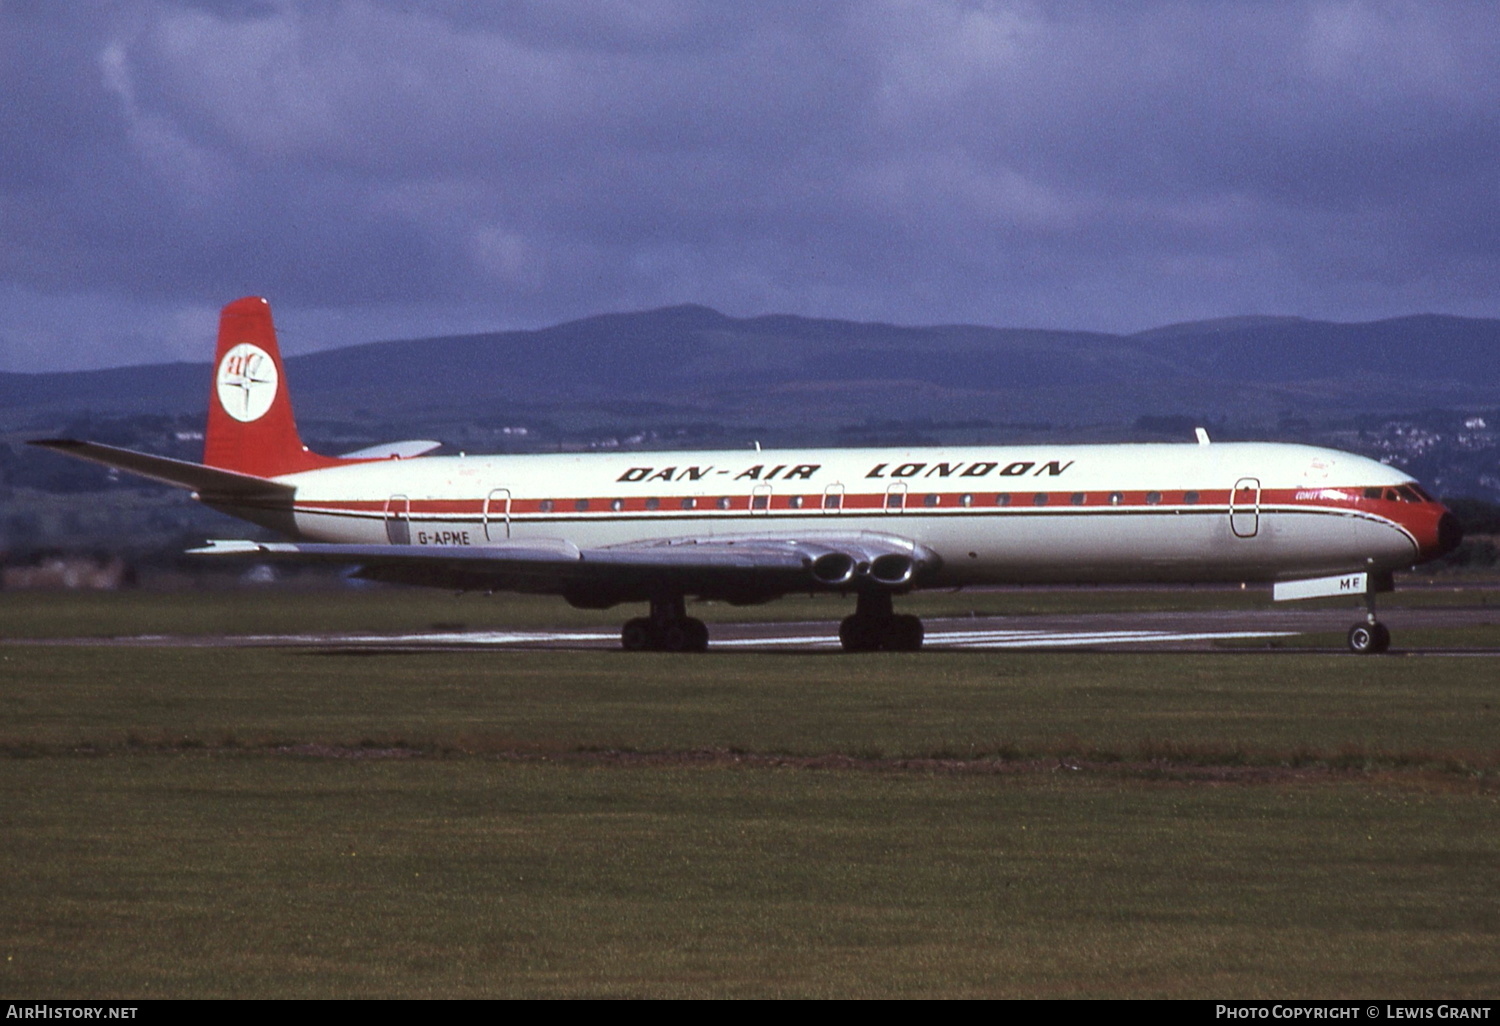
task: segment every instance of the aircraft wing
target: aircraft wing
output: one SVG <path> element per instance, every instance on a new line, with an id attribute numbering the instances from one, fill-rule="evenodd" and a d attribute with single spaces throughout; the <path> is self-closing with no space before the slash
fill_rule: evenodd
<path id="1" fill-rule="evenodd" d="M 239 499 L 289 497 L 295 492 L 294 487 L 256 476 L 185 461 L 87 441 L 60 438 L 34 440 L 28 443 L 172 485 L 193 490 L 207 496 L 226 497 Z"/>
<path id="2" fill-rule="evenodd" d="M 708 597 L 748 602 L 765 600 L 790 591 L 876 587 L 899 590 L 937 563 L 936 554 L 904 538 L 877 533 L 851 532 L 793 538 L 755 535 L 701 538 L 689 537 L 589 548 L 561 539 L 530 539 L 480 546 L 416 545 L 381 545 L 215 541 L 193 554 L 248 557 L 292 563 L 328 563 L 360 567 L 356 575 L 368 579 L 476 590 L 501 589 L 567 595 L 575 604 L 608 606 L 617 602 L 647 599 L 666 589 Z"/>

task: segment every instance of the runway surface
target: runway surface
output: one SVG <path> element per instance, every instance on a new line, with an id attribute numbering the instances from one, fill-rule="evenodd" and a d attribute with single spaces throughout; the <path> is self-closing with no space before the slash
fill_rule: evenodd
<path id="1" fill-rule="evenodd" d="M 1290 645 L 1306 650 L 1298 636 L 1317 633 L 1342 635 L 1360 615 L 1353 609 L 1315 610 L 1273 609 L 1249 611 L 1131 612 L 926 619 L 925 649 L 935 650 L 1240 651 L 1275 649 Z M 458 629 L 384 634 L 342 633 L 195 636 L 151 635 L 133 637 L 48 639 L 6 643 L 171 647 L 284 647 L 371 651 L 416 651 L 482 649 L 579 650 L 619 648 L 619 630 L 600 628 L 560 628 L 474 631 Z M 710 651 L 838 651 L 836 621 L 786 623 L 710 623 Z M 1392 631 L 1392 654 L 1500 656 L 1500 647 L 1410 648 L 1403 645 L 1403 631 L 1480 626 L 1500 627 L 1500 607 L 1393 609 L 1380 616 Z M 1327 649 L 1343 651 L 1342 642 Z"/>

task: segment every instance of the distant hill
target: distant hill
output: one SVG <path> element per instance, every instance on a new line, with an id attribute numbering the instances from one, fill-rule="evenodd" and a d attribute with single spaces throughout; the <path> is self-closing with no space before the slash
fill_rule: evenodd
<path id="1" fill-rule="evenodd" d="M 733 318 L 701 306 L 686 305 L 636 313 L 602 315 L 536 330 L 379 342 L 294 357 L 287 360 L 299 413 L 305 417 L 405 420 L 504 416 L 513 411 L 580 417 L 712 418 L 725 423 L 849 423 L 918 417 L 1083 424 L 1127 421 L 1160 412 L 1227 417 L 1246 423 L 1274 422 L 1278 416 L 1500 405 L 1500 320 L 1421 315 L 1351 325 L 1281 317 L 1244 317 L 1166 326 L 1130 335 L 957 325 L 916 327 L 787 316 Z M 210 374 L 207 362 L 50 374 L 0 374 L 0 419 L 12 429 L 77 414 L 182 413 L 204 409 Z"/>
<path id="2" fill-rule="evenodd" d="M 1156 329 L 1128 337 L 1149 352 L 1185 362 L 1199 374 L 1235 380 L 1284 383 L 1345 377 L 1383 382 L 1481 382 L 1493 387 L 1500 379 L 1500 321 L 1432 315 L 1419 315 L 1358 324 L 1342 324 L 1290 318 L 1237 318 Z"/>

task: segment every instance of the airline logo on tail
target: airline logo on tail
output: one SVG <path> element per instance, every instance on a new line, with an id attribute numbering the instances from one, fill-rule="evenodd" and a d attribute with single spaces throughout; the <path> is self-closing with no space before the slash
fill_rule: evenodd
<path id="1" fill-rule="evenodd" d="M 341 461 L 313 453 L 301 442 L 293 414 L 285 368 L 281 361 L 269 306 L 263 298 L 251 296 L 226 304 L 221 314 L 216 357 L 208 400 L 209 412 L 205 434 L 204 463 L 209 466 L 255 477 L 270 478 L 336 465 Z"/>
<path id="2" fill-rule="evenodd" d="M 264 349 L 249 343 L 240 343 L 231 348 L 220 361 L 216 376 L 217 396 L 222 409 L 237 421 L 248 423 L 259 419 L 271 408 L 278 390 L 279 380 L 276 363 Z"/>

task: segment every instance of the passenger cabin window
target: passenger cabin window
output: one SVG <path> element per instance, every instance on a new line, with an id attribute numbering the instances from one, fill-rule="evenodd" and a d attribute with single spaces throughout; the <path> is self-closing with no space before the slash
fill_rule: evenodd
<path id="1" fill-rule="evenodd" d="M 1075 506 L 1085 505 L 1086 497 L 1085 493 L 1079 492 L 1071 495 L 1070 500 L 1071 504 Z"/>
<path id="2" fill-rule="evenodd" d="M 959 502 L 962 507 L 968 507 L 972 506 L 974 497 L 972 494 L 964 494 L 960 496 Z"/>
<path id="3" fill-rule="evenodd" d="M 924 496 L 924 505 L 928 507 L 935 507 L 939 505 L 941 500 L 939 494 L 928 494 Z"/>
<path id="4" fill-rule="evenodd" d="M 1011 502 L 1011 495 L 1008 493 L 1000 493 L 996 495 L 995 502 L 996 506 L 1008 506 Z"/>
<path id="5" fill-rule="evenodd" d="M 1111 493 L 1109 497 L 1109 503 L 1116 506 L 1121 504 L 1124 498 L 1123 493 L 1117 491 Z"/>
<path id="6" fill-rule="evenodd" d="M 1157 491 L 1151 491 L 1146 494 L 1146 502 L 1151 505 L 1160 504 L 1163 495 Z"/>
<path id="7" fill-rule="evenodd" d="M 1197 504 L 1200 500 L 1200 495 L 1198 491 L 1188 491 L 1184 493 L 1183 500 L 1184 504 Z"/>
<path id="8" fill-rule="evenodd" d="M 577 499 L 574 504 L 575 510 L 580 511 L 585 511 L 589 509 L 589 499 Z"/>
<path id="9" fill-rule="evenodd" d="M 688 510 L 696 508 L 697 502 L 696 498 L 690 497 L 681 499 L 681 509 Z"/>
<path id="10" fill-rule="evenodd" d="M 887 508 L 896 509 L 904 507 L 904 493 L 896 492 L 887 493 L 886 500 L 886 504 Z"/>
<path id="11" fill-rule="evenodd" d="M 825 493 L 823 497 L 823 508 L 828 509 L 839 509 L 842 505 L 843 493 Z"/>
<path id="12" fill-rule="evenodd" d="M 553 511 L 554 507 L 554 501 L 550 499 L 543 499 L 539 504 L 540 511 L 546 513 Z"/>
<path id="13" fill-rule="evenodd" d="M 660 509 L 660 499 L 658 498 L 652 497 L 645 500 L 645 508 L 652 511 Z"/>
<path id="14" fill-rule="evenodd" d="M 790 497 L 788 504 L 790 508 L 799 509 L 803 507 L 804 501 L 804 497 L 799 495 Z"/>
<path id="15" fill-rule="evenodd" d="M 764 510 L 769 509 L 770 503 L 770 495 L 763 493 L 758 493 L 752 496 L 751 503 L 751 508 L 759 510 Z"/>
<path id="16" fill-rule="evenodd" d="M 730 497 L 720 497 L 717 501 L 717 507 L 721 510 L 727 510 L 731 508 L 732 503 Z"/>
<path id="17" fill-rule="evenodd" d="M 1045 506 L 1049 501 L 1049 497 L 1048 493 L 1036 493 L 1033 498 L 1033 504 L 1036 506 Z"/>

